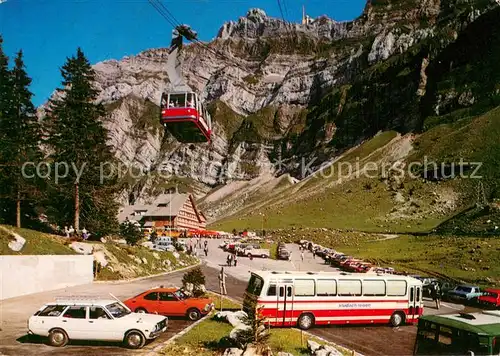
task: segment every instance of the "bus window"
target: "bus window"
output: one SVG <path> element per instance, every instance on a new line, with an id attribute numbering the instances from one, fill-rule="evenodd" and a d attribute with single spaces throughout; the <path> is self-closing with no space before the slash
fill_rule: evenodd
<path id="1" fill-rule="evenodd" d="M 449 328 L 441 326 L 439 330 L 439 338 L 438 342 L 445 345 L 451 345 L 452 343 L 452 330 Z"/>
<path id="2" fill-rule="evenodd" d="M 263 286 L 263 282 L 262 278 L 256 275 L 252 274 L 247 287 L 246 292 L 253 295 L 260 296 Z"/>
<path id="3" fill-rule="evenodd" d="M 387 296 L 406 296 L 407 284 L 407 282 L 403 280 L 388 280 L 387 283 Z"/>
<path id="4" fill-rule="evenodd" d="M 279 297 L 284 297 L 284 287 L 280 287 L 279 292 Z"/>
<path id="5" fill-rule="evenodd" d="M 276 286 L 275 284 L 271 284 L 269 287 L 267 292 L 267 296 L 276 296 Z"/>
<path id="6" fill-rule="evenodd" d="M 413 302 L 414 298 L 414 288 L 412 288 L 414 287 L 410 288 L 410 302 Z"/>
<path id="7" fill-rule="evenodd" d="M 289 286 L 287 288 L 287 297 L 291 297 L 292 295 L 292 288 L 293 287 Z"/>
<path id="8" fill-rule="evenodd" d="M 366 296 L 385 296 L 386 292 L 386 286 L 385 281 L 381 280 L 364 280 L 362 284 L 363 295 Z"/>
<path id="9" fill-rule="evenodd" d="M 315 281 L 312 279 L 308 280 L 296 279 L 295 282 L 295 296 L 314 296 L 315 294 Z"/>
<path id="10" fill-rule="evenodd" d="M 316 283 L 316 295 L 319 296 L 335 296 L 336 294 L 336 280 L 317 280 Z"/>
<path id="11" fill-rule="evenodd" d="M 338 283 L 338 295 L 341 296 L 361 296 L 361 292 L 362 288 L 361 284 L 361 280 L 339 280 Z"/>

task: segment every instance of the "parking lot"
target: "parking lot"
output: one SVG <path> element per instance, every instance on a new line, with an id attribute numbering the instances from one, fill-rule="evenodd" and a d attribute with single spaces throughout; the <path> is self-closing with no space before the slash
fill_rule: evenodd
<path id="1" fill-rule="evenodd" d="M 70 288 L 63 290 L 36 294 L 2 301 L 0 305 L 0 353 L 7 355 L 74 355 L 121 355 L 148 352 L 192 323 L 186 320 L 169 318 L 169 329 L 160 338 L 145 346 L 145 350 L 135 351 L 126 349 L 117 344 L 85 343 L 71 344 L 61 349 L 54 348 L 39 342 L 26 342 L 27 319 L 44 304 L 59 296 L 94 296 L 109 297 L 108 292 L 123 300 L 155 286 L 164 285 L 175 285 L 180 286 L 182 277 L 185 272 L 176 272 L 171 274 L 133 282 L 115 283 L 97 283 Z M 325 339 L 355 350 L 366 355 L 408 355 L 412 354 L 416 331 L 416 326 L 404 326 L 396 328 L 382 325 L 380 326 L 339 326 L 312 328 L 310 332 Z M 330 271 L 335 270 L 318 257 L 314 258 L 311 253 L 305 252 L 303 262 L 297 245 L 290 244 L 286 247 L 292 252 L 292 261 L 279 261 L 267 259 L 240 257 L 236 267 L 226 268 L 227 277 L 226 282 L 228 295 L 237 300 L 242 301 L 250 270 L 273 270 Z M 220 269 L 226 262 L 227 253 L 218 248 L 222 240 L 211 240 L 209 244 L 209 253 L 207 258 L 203 257 L 205 264 L 202 268 L 206 278 L 207 290 L 218 291 L 218 274 Z M 463 306 L 445 302 L 438 312 L 430 300 L 425 300 L 425 314 L 434 313 L 452 313 L 463 310 Z"/>

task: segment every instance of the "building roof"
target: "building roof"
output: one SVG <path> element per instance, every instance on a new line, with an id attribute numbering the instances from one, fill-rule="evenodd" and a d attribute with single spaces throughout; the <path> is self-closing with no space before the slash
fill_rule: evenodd
<path id="1" fill-rule="evenodd" d="M 118 218 L 119 222 L 121 223 L 126 220 L 127 216 L 130 220 L 138 221 L 142 219 L 142 215 L 134 215 L 135 212 L 145 212 L 152 207 L 149 205 L 130 205 L 132 206 L 127 206 L 123 207 L 119 213 Z"/>
<path id="2" fill-rule="evenodd" d="M 421 319 L 433 322 L 438 324 L 447 326 L 452 328 L 456 328 L 478 334 L 482 334 L 500 336 L 500 311 L 484 311 L 481 313 L 461 314 L 439 315 L 426 315 L 421 317 Z M 469 316 L 469 318 L 463 316 Z"/>
<path id="3" fill-rule="evenodd" d="M 118 216 L 119 223 L 122 223 L 127 218 L 132 221 L 139 221 L 144 217 L 176 217 L 187 199 L 191 199 L 194 209 L 198 216 L 201 222 L 207 221 L 198 210 L 191 195 L 189 194 L 170 193 L 168 194 L 162 194 L 156 198 L 156 199 L 151 205 L 134 205 L 123 207 Z M 135 213 L 141 212 L 143 214 L 135 215 Z"/>
<path id="4" fill-rule="evenodd" d="M 189 198 L 189 194 L 161 194 L 155 201 L 150 208 L 144 215 L 150 217 L 173 217 L 177 216 L 185 201 Z"/>

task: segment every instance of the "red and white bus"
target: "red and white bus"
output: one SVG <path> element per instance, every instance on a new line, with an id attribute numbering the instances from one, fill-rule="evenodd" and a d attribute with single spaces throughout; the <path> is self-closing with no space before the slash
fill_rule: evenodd
<path id="1" fill-rule="evenodd" d="M 422 282 L 412 277 L 387 274 L 348 273 L 338 272 L 283 272 L 260 271 L 252 273 L 245 295 L 244 308 L 247 312 L 253 307 L 260 308 L 260 313 L 271 326 L 296 326 L 305 330 L 315 325 L 348 324 L 364 324 L 389 323 L 394 326 L 398 326 L 404 323 L 415 323 L 423 313 L 422 288 Z"/>

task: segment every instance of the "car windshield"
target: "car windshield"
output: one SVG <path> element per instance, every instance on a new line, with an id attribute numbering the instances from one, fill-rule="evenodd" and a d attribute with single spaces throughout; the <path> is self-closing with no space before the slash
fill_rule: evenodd
<path id="1" fill-rule="evenodd" d="M 127 315 L 131 313 L 131 312 L 124 307 L 124 306 L 117 302 L 107 305 L 106 307 L 110 313 L 114 318 L 120 318 Z"/>
<path id="2" fill-rule="evenodd" d="M 490 297 L 498 298 L 496 297 L 498 297 L 498 293 L 497 292 L 487 291 L 484 295 Z"/>
<path id="3" fill-rule="evenodd" d="M 174 294 L 179 300 L 183 300 L 188 298 L 189 297 L 180 290 L 177 290 Z"/>

